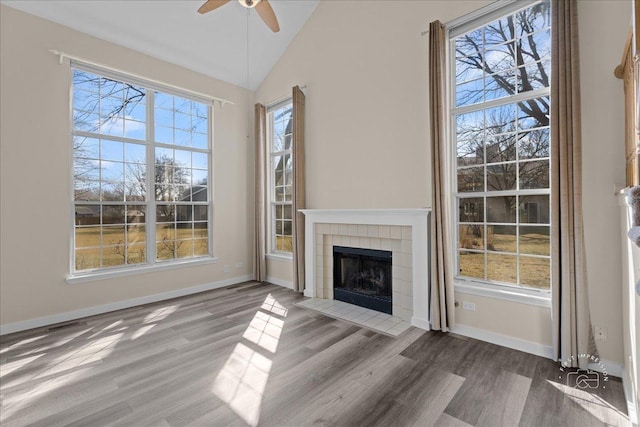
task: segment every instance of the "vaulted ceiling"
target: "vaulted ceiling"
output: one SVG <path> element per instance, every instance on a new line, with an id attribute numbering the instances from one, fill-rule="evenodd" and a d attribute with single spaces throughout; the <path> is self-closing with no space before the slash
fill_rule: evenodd
<path id="1" fill-rule="evenodd" d="M 1 0 L 3 4 L 140 52 L 245 88 L 256 89 L 272 68 L 313 12 L 320 0 L 269 0 L 279 21 L 281 31 L 273 34 L 259 17 L 254 9 L 246 9 L 234 0 L 209 13 L 202 15 L 196 11 L 204 1 L 164 0 L 47 0 L 41 1 Z"/>

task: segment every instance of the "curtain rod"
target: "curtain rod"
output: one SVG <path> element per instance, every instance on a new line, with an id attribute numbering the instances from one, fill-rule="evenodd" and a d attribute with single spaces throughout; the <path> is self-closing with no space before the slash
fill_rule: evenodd
<path id="1" fill-rule="evenodd" d="M 235 105 L 232 101 L 225 99 L 194 91 L 162 82 L 115 68 L 107 66 L 76 56 L 68 54 L 64 52 L 53 49 L 48 50 L 55 55 L 59 56 L 59 64 L 62 65 L 64 58 L 77 61 L 89 65 L 106 69 L 106 70 L 134 78 L 147 81 L 154 84 L 168 87 L 172 89 L 205 98 L 211 99 L 222 107 L 226 104 Z"/>

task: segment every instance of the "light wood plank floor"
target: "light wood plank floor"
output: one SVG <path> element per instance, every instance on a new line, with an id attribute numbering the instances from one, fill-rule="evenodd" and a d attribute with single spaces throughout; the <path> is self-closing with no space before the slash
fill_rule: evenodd
<path id="1" fill-rule="evenodd" d="M 22 426 L 296 426 L 574 426 L 628 425 L 621 384 L 611 377 L 606 386 L 589 393 L 564 384 L 557 364 L 542 358 L 471 339 L 411 328 L 395 339 L 294 305 L 304 297 L 280 287 L 251 282 L 209 292 L 84 319 L 78 323 L 49 330 L 30 331 L 3 337 L 0 342 L 0 423 L 3 427 Z"/>

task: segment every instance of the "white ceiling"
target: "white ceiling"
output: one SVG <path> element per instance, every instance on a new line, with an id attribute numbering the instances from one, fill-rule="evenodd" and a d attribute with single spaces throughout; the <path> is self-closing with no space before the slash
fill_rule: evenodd
<path id="1" fill-rule="evenodd" d="M 267 75 L 314 10 L 320 0 L 269 0 L 278 18 L 281 30 L 273 34 L 260 19 L 255 10 L 246 9 L 233 0 L 218 9 L 203 15 L 196 11 L 204 1 L 168 0 L 50 0 L 41 1 L 2 0 L 3 4 L 66 26 L 91 35 L 245 88 L 255 90 Z M 63 49 L 53 45 L 52 49 Z"/>

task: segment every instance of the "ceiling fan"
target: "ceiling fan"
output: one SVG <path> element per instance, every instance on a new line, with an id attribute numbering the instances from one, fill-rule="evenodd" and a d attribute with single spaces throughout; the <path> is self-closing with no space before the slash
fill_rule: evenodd
<path id="1" fill-rule="evenodd" d="M 278 32 L 280 29 L 276 16 L 268 0 L 237 0 L 241 5 L 247 8 L 253 8 L 255 7 L 258 14 L 268 27 L 274 32 Z M 229 2 L 231 0 L 207 0 L 197 11 L 202 14 L 212 11 Z"/>

